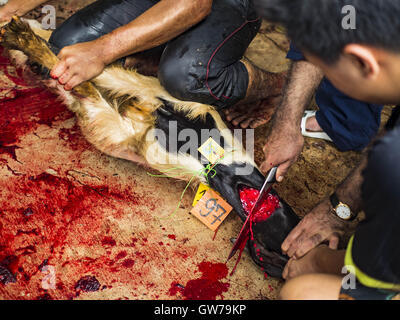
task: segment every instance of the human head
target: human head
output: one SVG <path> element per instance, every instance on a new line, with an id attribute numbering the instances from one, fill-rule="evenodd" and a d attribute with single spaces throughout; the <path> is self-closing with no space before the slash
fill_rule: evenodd
<path id="1" fill-rule="evenodd" d="M 258 8 L 261 16 L 272 22 L 280 23 L 285 27 L 290 38 L 303 52 L 308 60 L 321 68 L 325 74 L 337 88 L 352 97 L 361 100 L 373 103 L 384 103 L 391 104 L 400 103 L 400 18 L 400 1 L 394 0 L 253 0 Z"/>

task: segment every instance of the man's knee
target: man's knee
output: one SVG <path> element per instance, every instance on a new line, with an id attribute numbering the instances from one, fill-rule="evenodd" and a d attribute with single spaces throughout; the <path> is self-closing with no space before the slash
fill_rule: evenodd
<path id="1" fill-rule="evenodd" d="M 167 58 L 163 56 L 160 62 L 158 72 L 158 77 L 160 82 L 165 89 L 173 96 L 178 99 L 183 100 L 190 100 L 190 92 L 193 86 L 192 84 L 192 77 L 189 73 L 189 68 L 188 64 L 183 61 L 179 61 L 179 59 Z"/>
<path id="2" fill-rule="evenodd" d="M 165 50 L 159 65 L 158 77 L 163 87 L 173 96 L 178 99 L 185 101 L 193 101 L 214 106 L 221 109 L 231 106 L 244 98 L 247 88 L 248 75 L 244 70 L 240 75 L 237 69 L 241 68 L 245 69 L 244 65 L 224 67 L 216 65 L 212 67 L 212 70 L 208 70 L 206 62 L 198 62 L 195 57 L 182 59 L 175 57 L 166 56 Z"/>
<path id="3" fill-rule="evenodd" d="M 86 27 L 82 24 L 78 18 L 73 16 L 53 32 L 48 42 L 53 46 L 55 51 L 59 51 L 63 48 L 77 43 L 91 41 L 96 39 L 102 35 L 102 34 L 96 31 Z"/>
<path id="4" fill-rule="evenodd" d="M 190 54 L 180 57 L 172 50 L 168 50 L 168 46 L 161 58 L 158 71 L 158 77 L 161 84 L 171 95 L 178 99 L 185 101 L 193 101 L 208 104 L 212 104 L 213 100 L 207 89 L 205 80 L 207 72 L 206 70 L 206 66 L 201 63 L 196 63 L 196 57 Z"/>
<path id="5" fill-rule="evenodd" d="M 282 288 L 279 295 L 281 300 L 300 300 L 304 299 L 305 294 L 304 290 L 309 287 L 308 280 L 303 279 L 302 275 L 301 277 L 294 278 L 286 282 L 284 286 Z"/>
<path id="6" fill-rule="evenodd" d="M 112 12 L 114 5 L 112 1 L 96 1 L 91 4 L 83 8 L 64 21 L 52 34 L 49 40 L 49 42 L 53 47 L 59 51 L 64 47 L 79 43 L 92 41 L 100 37 L 118 27 L 122 25 L 119 21 L 117 24 L 116 20 L 110 18 L 110 14 L 106 13 Z"/>
<path id="7" fill-rule="evenodd" d="M 295 278 L 290 280 L 285 284 L 281 290 L 280 295 L 281 300 L 337 300 L 339 296 L 341 284 L 341 278 L 337 276 L 326 274 L 307 274 Z"/>

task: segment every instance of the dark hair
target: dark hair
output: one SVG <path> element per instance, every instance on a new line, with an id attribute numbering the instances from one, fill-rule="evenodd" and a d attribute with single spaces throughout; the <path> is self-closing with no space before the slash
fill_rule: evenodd
<path id="1" fill-rule="evenodd" d="M 400 0 L 253 0 L 261 16 L 269 21 L 282 24 L 287 30 L 288 35 L 297 47 L 317 56 L 329 64 L 337 61 L 343 49 L 347 44 L 354 43 L 369 45 L 396 52 L 400 52 Z M 342 9 L 348 5 L 354 6 L 356 13 L 356 29 L 346 29 L 342 27 L 342 22 L 348 13 L 342 13 Z"/>

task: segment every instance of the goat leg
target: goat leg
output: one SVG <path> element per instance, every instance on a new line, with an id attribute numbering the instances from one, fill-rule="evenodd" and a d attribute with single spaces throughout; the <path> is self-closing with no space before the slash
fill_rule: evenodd
<path id="1" fill-rule="evenodd" d="M 43 39 L 34 33 L 28 24 L 15 15 L 11 20 L 12 21 L 1 28 L 0 42 L 6 49 L 12 49 L 21 51 L 28 56 L 30 62 L 36 64 L 43 70 L 50 70 L 57 64 L 59 60 L 55 54 L 51 50 L 48 43 Z M 99 98 L 99 93 L 91 82 L 88 81 L 74 88 L 73 92 L 83 98 L 91 98 L 95 99 Z"/>

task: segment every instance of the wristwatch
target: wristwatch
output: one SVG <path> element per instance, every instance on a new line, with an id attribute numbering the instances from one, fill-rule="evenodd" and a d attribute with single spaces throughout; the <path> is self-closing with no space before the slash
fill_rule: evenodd
<path id="1" fill-rule="evenodd" d="M 348 205 L 341 202 L 338 198 L 336 192 L 330 196 L 330 201 L 332 205 L 334 213 L 336 216 L 345 221 L 350 221 L 354 220 L 357 216 L 357 215 L 353 213 Z"/>

